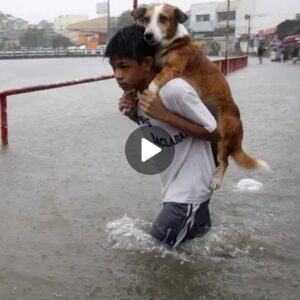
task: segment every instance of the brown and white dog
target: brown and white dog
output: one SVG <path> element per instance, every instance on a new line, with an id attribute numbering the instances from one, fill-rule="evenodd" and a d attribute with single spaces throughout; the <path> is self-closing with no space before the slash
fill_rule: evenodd
<path id="1" fill-rule="evenodd" d="M 150 91 L 157 93 L 162 86 L 170 80 L 179 76 L 186 80 L 194 87 L 202 101 L 209 109 L 213 113 L 218 112 L 218 120 L 222 138 L 218 145 L 219 166 L 211 184 L 211 188 L 215 189 L 220 187 L 223 177 L 228 166 L 228 157 L 231 155 L 237 164 L 248 169 L 261 168 L 266 170 L 270 169 L 267 163 L 261 160 L 253 158 L 244 152 L 242 148 L 243 129 L 238 107 L 233 100 L 229 86 L 225 78 L 217 66 L 206 57 L 198 46 L 194 44 L 183 24 L 189 18 L 182 11 L 175 7 L 167 4 L 161 4 L 159 5 L 141 6 L 134 10 L 132 14 L 137 22 L 145 27 L 145 32 L 144 37 L 149 45 L 157 45 L 155 61 L 156 65 L 160 71 L 149 86 Z"/>

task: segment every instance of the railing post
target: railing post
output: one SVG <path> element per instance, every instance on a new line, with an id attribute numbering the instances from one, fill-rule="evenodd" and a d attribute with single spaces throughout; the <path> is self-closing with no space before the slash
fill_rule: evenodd
<path id="1" fill-rule="evenodd" d="M 6 95 L 2 95 L 0 96 L 1 106 L 1 131 L 2 143 L 5 147 L 8 143 L 8 136 L 7 119 L 7 97 Z"/>

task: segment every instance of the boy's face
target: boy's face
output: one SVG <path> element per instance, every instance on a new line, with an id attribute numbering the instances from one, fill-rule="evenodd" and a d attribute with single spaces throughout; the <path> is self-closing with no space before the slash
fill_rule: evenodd
<path id="1" fill-rule="evenodd" d="M 147 72 L 148 74 L 152 66 L 146 58 L 140 65 L 136 60 L 128 58 L 116 58 L 110 58 L 110 63 L 113 69 L 116 80 L 120 87 L 125 91 L 129 91 L 133 89 L 137 89 L 137 90 L 146 88 L 145 83 L 146 85 Z"/>

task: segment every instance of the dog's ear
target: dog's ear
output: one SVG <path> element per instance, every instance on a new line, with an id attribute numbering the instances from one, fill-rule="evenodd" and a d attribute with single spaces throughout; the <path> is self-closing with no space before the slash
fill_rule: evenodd
<path id="1" fill-rule="evenodd" d="M 182 24 L 188 19 L 188 15 L 182 12 L 180 9 L 176 8 L 175 11 L 175 18 L 177 22 Z"/>
<path id="2" fill-rule="evenodd" d="M 146 5 L 142 5 L 138 7 L 131 12 L 131 14 L 134 18 L 135 21 L 140 20 L 143 18 L 146 12 L 147 7 Z"/>

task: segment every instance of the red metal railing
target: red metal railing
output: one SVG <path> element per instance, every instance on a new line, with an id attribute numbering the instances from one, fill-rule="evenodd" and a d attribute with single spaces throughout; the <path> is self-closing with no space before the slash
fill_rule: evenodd
<path id="1" fill-rule="evenodd" d="M 7 145 L 8 143 L 8 136 L 7 119 L 7 97 L 5 94 L 0 96 L 1 106 L 1 131 L 2 143 L 3 145 Z"/>
<path id="2" fill-rule="evenodd" d="M 224 75 L 226 75 L 230 73 L 238 70 L 247 66 L 248 62 L 248 60 L 247 56 L 240 56 L 242 57 L 237 57 L 229 58 L 227 62 L 225 59 L 216 60 L 212 61 L 217 64 Z"/>
<path id="3" fill-rule="evenodd" d="M 27 93 L 37 91 L 46 90 L 63 87 L 75 85 L 92 82 L 105 80 L 110 79 L 115 77 L 112 75 L 108 75 L 106 76 L 102 76 L 98 77 L 79 80 L 68 81 L 60 83 L 57 83 L 45 85 L 41 85 L 16 89 L 8 90 L 0 92 L 1 110 L 1 132 L 2 144 L 7 146 L 8 142 L 8 134 L 7 111 L 7 96 Z"/>

